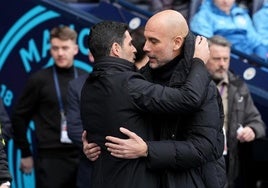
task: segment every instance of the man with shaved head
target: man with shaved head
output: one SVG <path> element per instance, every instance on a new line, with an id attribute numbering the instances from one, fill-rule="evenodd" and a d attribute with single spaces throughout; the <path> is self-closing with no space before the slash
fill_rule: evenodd
<path id="1" fill-rule="evenodd" d="M 212 81 L 209 86 L 206 94 L 199 109 L 189 114 L 180 114 L 158 115 L 153 117 L 152 122 L 156 139 L 155 141 L 143 141 L 138 135 L 126 129 L 121 129 L 121 132 L 127 135 L 129 139 L 121 139 L 107 135 L 107 141 L 106 145 L 113 156 L 120 158 L 132 159 L 140 157 L 145 157 L 149 170 L 158 171 L 162 172 L 161 181 L 162 187 L 173 188 L 219 188 L 224 187 L 225 181 L 225 165 L 223 156 L 224 138 L 222 129 L 223 127 L 223 110 L 220 96 L 214 83 Z M 158 13 L 153 16 L 147 21 L 144 34 L 146 39 L 144 50 L 149 58 L 149 63 L 145 70 L 144 74 L 148 80 L 162 85 L 180 88 L 185 82 L 194 58 L 195 48 L 195 36 L 190 32 L 186 21 L 182 15 L 178 12 L 173 10 L 166 10 Z M 92 152 L 84 151 L 90 159 L 96 160 L 100 152 L 96 147 L 91 149 Z"/>
<path id="2" fill-rule="evenodd" d="M 186 21 L 180 13 L 176 11 L 171 10 L 167 10 L 159 13 L 150 18 L 146 24 L 145 31 L 146 43 L 144 47 L 144 51 L 146 51 L 150 59 L 150 67 L 153 69 L 158 68 L 168 63 L 176 57 L 183 53 L 182 50 L 183 50 L 182 46 L 189 31 Z"/>

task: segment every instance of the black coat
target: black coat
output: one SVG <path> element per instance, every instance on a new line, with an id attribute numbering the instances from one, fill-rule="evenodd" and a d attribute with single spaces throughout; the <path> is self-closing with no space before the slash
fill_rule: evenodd
<path id="1" fill-rule="evenodd" d="M 164 170 L 162 186 L 169 188 L 219 188 L 223 187 L 226 181 L 225 166 L 223 155 L 224 140 L 223 129 L 223 109 L 220 96 L 215 84 L 211 81 L 206 94 L 199 109 L 189 114 L 181 115 L 166 115 L 160 116 L 154 121 L 160 125 L 158 131 L 160 132 L 159 137 L 160 141 L 156 142 L 148 141 L 149 151 L 148 163 L 151 169 Z M 184 84 L 190 69 L 192 65 L 190 60 L 193 54 L 194 49 L 194 35 L 188 34 L 184 47 L 184 54 L 176 58 L 165 66 L 155 70 L 150 70 L 150 78 L 155 82 L 174 87 L 180 87 Z"/>
<path id="2" fill-rule="evenodd" d="M 8 164 L 6 156 L 6 154 L 4 146 L 4 141 L 2 136 L 2 132 L 0 129 L 0 185 L 5 182 L 10 181 L 11 183 L 12 177 L 11 179 L 11 174 L 9 172 Z M 1 126 L 0 124 L 0 128 L 1 130 Z"/>
<path id="3" fill-rule="evenodd" d="M 129 160 L 112 157 L 105 147 L 105 136 L 110 135 L 122 138 L 126 138 L 119 132 L 119 127 L 125 127 L 134 132 L 147 141 L 153 139 L 151 124 L 149 124 L 150 115 L 162 113 L 182 113 L 189 110 L 195 110 L 200 104 L 200 99 L 205 92 L 207 86 L 210 81 L 209 75 L 205 70 L 203 63 L 194 63 L 197 71 L 191 71 L 191 76 L 192 80 L 188 80 L 185 86 L 180 89 L 180 92 L 176 89 L 169 88 L 147 82 L 142 75 L 136 72 L 133 64 L 125 60 L 112 57 L 105 57 L 95 62 L 93 72 L 86 81 L 82 89 L 81 96 L 81 117 L 84 128 L 87 132 L 88 136 L 88 141 L 96 143 L 102 148 L 101 154 L 96 162 L 93 162 L 92 188 L 151 188 L 155 188 L 159 187 L 159 177 L 157 171 L 151 171 L 146 166 L 145 160 L 142 158 Z M 198 83 L 194 88 L 193 83 Z M 185 101 L 190 101 L 186 104 L 185 105 Z M 197 59 L 194 61 L 201 61 Z"/>
<path id="4" fill-rule="evenodd" d="M 265 126 L 260 114 L 254 103 L 247 85 L 242 79 L 230 72 L 228 74 L 229 83 L 228 86 L 228 116 L 227 114 L 228 122 L 227 143 L 229 159 L 228 172 L 228 188 L 234 188 L 235 186 L 234 182 L 238 178 L 240 166 L 239 155 L 239 148 L 240 144 L 236 137 L 236 131 L 240 124 L 244 126 L 248 126 L 252 128 L 255 134 L 255 138 L 257 139 L 265 136 Z M 240 157 L 245 158 L 245 155 Z"/>

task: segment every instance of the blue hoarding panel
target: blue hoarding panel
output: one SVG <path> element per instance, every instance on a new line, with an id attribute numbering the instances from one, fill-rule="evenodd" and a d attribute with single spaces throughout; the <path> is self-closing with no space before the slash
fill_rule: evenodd
<path id="1" fill-rule="evenodd" d="M 44 68 L 53 64 L 50 54 L 49 31 L 54 27 L 58 25 L 68 25 L 72 27 L 77 31 L 78 35 L 79 54 L 75 58 L 75 65 L 89 72 L 93 69 L 88 59 L 88 51 L 86 43 L 87 36 L 89 32 L 89 28 L 100 20 L 92 15 L 77 11 L 72 10 L 70 7 L 63 3 L 51 0 L 50 1 L 28 0 L 10 0 L 5 2 L 5 5 L 0 7 L 1 26 L 0 33 L 0 90 L 2 99 L 8 113 L 11 114 L 11 110 L 22 90 L 29 76 L 34 72 L 40 69 Z M 34 187 L 34 173 L 26 176 L 21 173 L 19 169 L 20 163 L 20 151 L 15 148 L 13 140 L 10 140 L 8 144 L 8 159 L 10 171 L 13 177 L 12 188 L 30 188 Z M 34 126 L 33 122 L 31 122 L 27 135 L 30 143 L 33 135 Z"/>

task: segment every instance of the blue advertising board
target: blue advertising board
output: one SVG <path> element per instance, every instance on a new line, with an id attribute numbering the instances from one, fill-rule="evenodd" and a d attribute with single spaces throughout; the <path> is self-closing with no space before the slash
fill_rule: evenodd
<path id="1" fill-rule="evenodd" d="M 92 70 L 91 63 L 88 59 L 88 51 L 86 43 L 86 39 L 89 32 L 89 28 L 100 20 L 88 14 L 85 16 L 83 12 L 73 11 L 63 3 L 51 1 L 27 0 L 7 0 L 3 6 L 0 6 L 0 16 L 1 20 L 0 39 L 0 91 L 3 102 L 8 113 L 10 114 L 13 106 L 18 98 L 29 76 L 34 72 L 40 69 L 45 68 L 53 64 L 50 54 L 49 31 L 54 27 L 58 25 L 66 25 L 70 26 L 76 30 L 78 35 L 79 54 L 75 58 L 75 66 L 79 67 L 89 72 Z M 12 188 L 30 188 L 34 187 L 34 173 L 26 176 L 21 173 L 19 169 L 20 161 L 20 151 L 15 148 L 12 138 L 7 145 L 8 146 L 7 150 L 9 166 L 13 179 L 12 184 Z M 34 124 L 31 122 L 28 134 L 28 138 L 31 143 L 32 132 L 34 129 Z M 51 3 L 59 3 L 56 5 Z"/>

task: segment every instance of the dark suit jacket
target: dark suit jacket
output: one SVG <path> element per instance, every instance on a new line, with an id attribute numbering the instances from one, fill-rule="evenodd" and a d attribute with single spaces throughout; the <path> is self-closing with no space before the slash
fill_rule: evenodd
<path id="1" fill-rule="evenodd" d="M 68 86 L 67 101 L 67 108 L 66 112 L 67 116 L 67 129 L 69 138 L 71 139 L 74 144 L 78 145 L 81 150 L 81 156 L 78 170 L 77 179 L 77 187 L 79 188 L 83 188 L 85 187 L 90 188 L 90 178 L 91 174 L 92 162 L 88 159 L 87 159 L 82 150 L 82 143 L 81 138 L 83 130 L 83 128 L 80 115 L 80 100 L 81 90 L 86 79 L 87 79 L 88 75 L 89 74 L 86 74 L 82 75 L 77 78 L 70 81 Z"/>

